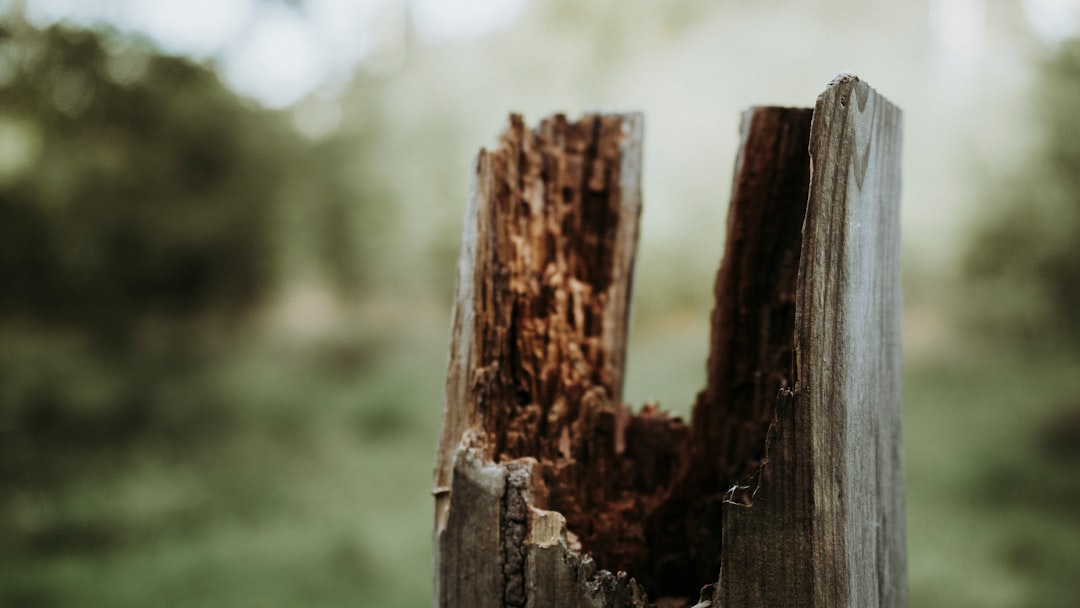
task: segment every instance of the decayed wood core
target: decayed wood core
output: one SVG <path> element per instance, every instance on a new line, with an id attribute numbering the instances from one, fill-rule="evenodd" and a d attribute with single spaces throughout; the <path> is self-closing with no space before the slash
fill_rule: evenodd
<path id="1" fill-rule="evenodd" d="M 647 515 L 662 498 L 663 489 L 678 469 L 687 431 L 683 423 L 649 408 L 635 416 L 619 401 L 629 273 L 613 282 L 615 247 L 634 243 L 638 218 L 618 215 L 638 210 L 623 205 L 621 143 L 627 136 L 622 117 L 592 115 L 573 123 L 558 115 L 531 132 L 516 115 L 496 150 L 481 155 L 481 171 L 495 177 L 489 188 L 488 246 L 500 263 L 486 278 L 477 277 L 477 299 L 486 317 L 477 321 L 481 344 L 473 347 L 489 355 L 476 378 L 475 399 L 485 435 L 483 444 L 493 461 L 503 463 L 526 457 L 538 461 L 530 491 L 534 506 L 557 511 L 566 518 L 570 541 L 592 556 L 603 569 L 641 571 L 648 562 Z M 627 224 L 633 229 L 629 244 L 615 232 Z"/>
<path id="2" fill-rule="evenodd" d="M 532 131 L 515 115 L 494 151 L 480 153 L 476 196 L 486 201 L 477 208 L 475 251 L 466 251 L 476 265 L 458 281 L 471 281 L 472 316 L 457 312 L 455 336 L 471 323 L 473 341 L 457 363 L 474 371 L 455 380 L 453 359 L 448 389 L 473 405 L 462 421 L 445 421 L 437 483 L 448 484 L 452 464 L 447 448 L 464 428 L 483 429 L 468 442 L 491 462 L 509 466 L 500 519 L 505 606 L 525 605 L 523 548 L 531 507 L 560 512 L 566 519 L 567 545 L 591 556 L 601 569 L 629 572 L 653 598 L 695 599 L 703 585 L 714 583 L 720 570 L 722 509 L 750 503 L 779 389 L 790 385 L 796 278 L 809 179 L 810 109 L 757 108 L 744 115 L 743 141 L 735 174 L 725 254 L 716 282 L 707 385 L 694 406 L 692 428 L 649 405 L 635 414 L 620 401 L 627 305 L 639 206 L 626 204 L 625 145 L 641 118 L 591 114 L 574 123 L 555 115 Z"/>
<path id="3" fill-rule="evenodd" d="M 649 546 L 653 566 L 647 587 L 667 593 L 687 594 L 716 579 L 721 567 L 723 510 L 751 505 L 766 450 L 766 436 L 773 422 L 778 394 L 792 385 L 796 283 L 808 193 L 810 162 L 808 149 L 812 109 L 761 107 L 745 111 L 741 130 L 743 140 L 736 163 L 723 260 L 715 281 L 706 387 L 699 394 L 693 408 L 691 435 L 681 459 L 684 465 L 650 516 Z"/>

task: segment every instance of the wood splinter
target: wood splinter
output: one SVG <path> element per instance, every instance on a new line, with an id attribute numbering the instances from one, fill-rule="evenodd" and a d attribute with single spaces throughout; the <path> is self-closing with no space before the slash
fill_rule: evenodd
<path id="1" fill-rule="evenodd" d="M 628 307 L 640 211 L 642 117 L 638 114 L 587 115 L 574 123 L 557 114 L 532 131 L 515 115 L 494 150 L 480 152 L 463 238 L 441 435 L 435 474 L 436 529 L 435 607 L 657 607 L 714 606 L 902 607 L 906 605 L 899 422 L 899 110 L 856 77 L 844 75 L 831 82 L 814 109 L 753 108 L 743 118 L 724 259 L 717 276 L 707 383 L 696 401 L 690 426 L 648 404 L 636 414 L 621 401 Z"/>

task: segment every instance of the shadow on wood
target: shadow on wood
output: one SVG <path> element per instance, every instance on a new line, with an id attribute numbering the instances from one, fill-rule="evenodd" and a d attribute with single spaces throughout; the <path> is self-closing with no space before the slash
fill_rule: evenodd
<path id="1" fill-rule="evenodd" d="M 843 75 L 830 84 L 813 109 L 755 108 L 744 114 L 724 259 L 717 277 L 707 384 L 697 399 L 690 427 L 650 406 L 635 414 L 621 400 L 626 324 L 640 209 L 641 115 L 587 115 L 575 123 L 556 115 L 530 131 L 516 115 L 494 151 L 481 151 L 463 238 L 441 435 L 435 471 L 436 521 L 436 607 L 626 607 L 663 606 L 906 606 L 899 426 L 899 196 L 900 112 L 861 80 Z"/>

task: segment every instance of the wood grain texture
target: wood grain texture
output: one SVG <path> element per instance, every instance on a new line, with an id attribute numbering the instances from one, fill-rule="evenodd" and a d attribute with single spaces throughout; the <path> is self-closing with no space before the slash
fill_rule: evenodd
<path id="1" fill-rule="evenodd" d="M 629 488 L 636 483 L 623 433 L 641 426 L 621 402 L 627 316 L 640 209 L 641 115 L 587 115 L 574 123 L 557 114 L 531 130 L 515 115 L 494 149 L 479 153 L 459 265 L 441 436 L 435 466 L 436 525 L 435 606 L 600 606 L 619 608 L 645 605 L 644 593 L 629 577 L 601 570 L 579 552 L 584 544 L 589 553 L 613 562 L 635 559 L 635 544 L 623 541 L 644 525 L 618 513 L 636 509 L 641 498 Z"/>
<path id="2" fill-rule="evenodd" d="M 734 184 L 729 210 L 725 251 L 714 289 L 716 304 L 712 313 L 710 351 L 707 363 L 707 385 L 695 404 L 692 432 L 697 451 L 695 467 L 707 462 L 715 468 L 709 472 L 725 491 L 757 470 L 763 455 L 765 434 L 772 421 L 777 391 L 789 387 L 792 377 L 795 292 L 810 177 L 809 138 L 813 110 L 801 108 L 757 107 L 743 113 L 742 146 L 736 161 Z"/>
<path id="3" fill-rule="evenodd" d="M 715 607 L 904 608 L 906 600 L 902 467 L 900 453 L 899 110 L 857 78 L 843 75 L 830 84 L 813 109 L 756 108 L 745 114 L 724 258 L 716 282 L 707 385 L 695 404 L 692 428 L 649 405 L 635 415 L 621 400 L 627 317 L 640 209 L 641 115 L 587 115 L 575 122 L 555 115 L 531 130 L 515 115 L 495 148 L 479 155 L 460 259 L 441 436 L 435 465 L 435 607 L 646 608 L 648 588 L 658 608 Z"/>
<path id="4" fill-rule="evenodd" d="M 457 452 L 451 495 L 461 504 L 469 504 L 469 509 L 449 509 L 444 531 L 438 538 L 436 554 L 454 558 L 441 560 L 438 565 L 437 589 L 440 600 L 437 606 L 474 606 L 478 608 L 501 608 L 504 604 L 505 581 L 502 574 L 500 548 L 501 544 L 500 531 L 506 472 L 496 465 L 483 463 L 476 454 L 466 450 Z"/>
<path id="5" fill-rule="evenodd" d="M 830 428 L 813 433 L 817 470 L 835 473 L 814 475 L 818 513 L 837 515 L 837 527 L 831 535 L 822 530 L 815 535 L 832 563 L 815 561 L 819 593 L 829 606 L 906 606 L 906 569 L 900 422 L 901 405 L 900 172 L 902 120 L 900 110 L 856 77 L 844 76 L 835 81 L 818 100 L 811 135 L 812 174 L 796 308 L 796 388 L 800 408 L 808 409 L 815 420 L 828 421 Z M 848 604 L 838 602 L 846 594 Z"/>
<path id="6" fill-rule="evenodd" d="M 898 109 L 856 77 L 845 75 L 834 80 L 816 102 L 810 136 L 811 178 L 796 291 L 794 391 L 782 391 L 768 445 L 767 460 L 751 507 L 725 510 L 723 565 L 715 602 L 727 608 L 777 606 L 902 608 L 906 603 L 902 465 L 900 453 L 900 331 L 899 222 L 901 115 Z"/>

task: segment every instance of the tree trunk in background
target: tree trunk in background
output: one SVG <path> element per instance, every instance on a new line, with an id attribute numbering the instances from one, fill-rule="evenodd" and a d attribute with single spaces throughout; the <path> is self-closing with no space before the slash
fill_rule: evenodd
<path id="1" fill-rule="evenodd" d="M 481 151 L 463 238 L 443 422 L 435 475 L 436 516 L 435 607 L 567 607 L 724 606 L 901 607 L 906 605 L 899 422 L 899 111 L 857 78 L 845 75 L 832 82 L 813 110 L 760 108 L 746 112 L 730 212 L 725 258 L 717 277 L 708 383 L 695 404 L 692 427 L 649 406 L 634 414 L 621 400 L 627 315 L 640 207 L 641 115 L 587 115 L 575 123 L 556 115 L 530 131 L 516 115 L 494 151 Z"/>

